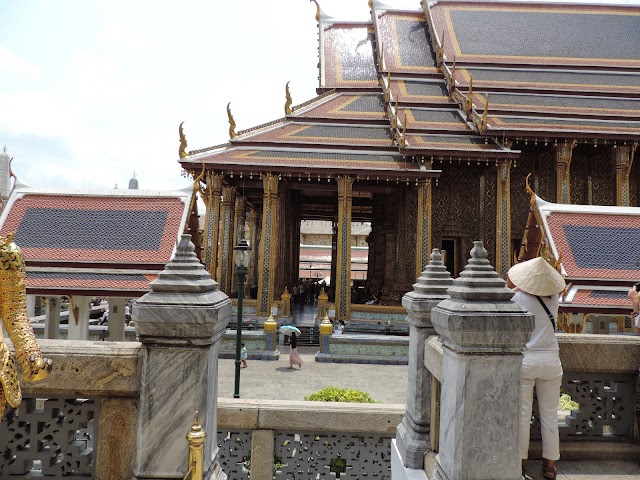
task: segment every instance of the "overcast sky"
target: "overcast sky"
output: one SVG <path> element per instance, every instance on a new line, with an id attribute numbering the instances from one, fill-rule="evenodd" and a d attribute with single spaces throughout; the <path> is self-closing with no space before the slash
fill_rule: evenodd
<path id="1" fill-rule="evenodd" d="M 174 1 L 0 0 L 0 148 L 5 144 L 14 160 L 11 168 L 22 181 L 35 187 L 108 188 L 126 188 L 134 170 L 143 189 L 181 189 L 190 183 L 181 177 L 178 156 L 178 125 L 183 120 L 189 150 L 226 142 L 229 134 L 225 107 L 229 101 L 239 131 L 283 116 L 285 82 L 289 81 L 295 106 L 313 97 L 317 86 L 317 34 L 314 5 L 305 0 L 214 0 Z M 342 19 L 368 19 L 367 0 L 320 0 L 324 13 Z M 386 4 L 418 9 L 420 0 L 388 0 Z"/>

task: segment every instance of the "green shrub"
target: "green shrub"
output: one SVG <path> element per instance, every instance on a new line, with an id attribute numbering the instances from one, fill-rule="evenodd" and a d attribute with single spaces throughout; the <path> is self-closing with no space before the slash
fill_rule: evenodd
<path id="1" fill-rule="evenodd" d="M 559 406 L 559 410 L 565 410 L 563 411 L 574 410 L 578 410 L 580 405 L 576 402 L 572 401 L 570 396 L 567 394 L 562 394 L 560 398 Z"/>
<path id="2" fill-rule="evenodd" d="M 378 403 L 376 400 L 372 399 L 368 393 L 352 389 L 342 389 L 335 387 L 326 387 L 306 397 L 305 400 L 312 401 L 340 402 L 363 403 Z"/>

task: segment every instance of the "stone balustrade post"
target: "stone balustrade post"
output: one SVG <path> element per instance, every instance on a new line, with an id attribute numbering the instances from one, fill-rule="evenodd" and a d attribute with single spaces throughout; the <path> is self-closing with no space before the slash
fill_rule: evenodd
<path id="1" fill-rule="evenodd" d="M 280 352 L 278 351 L 277 330 L 278 326 L 276 321 L 274 319 L 273 315 L 270 315 L 263 325 L 265 337 L 265 348 L 262 354 L 261 359 L 266 360 L 278 360 Z"/>
<path id="2" fill-rule="evenodd" d="M 442 301 L 432 310 L 431 320 L 443 344 L 443 353 L 439 453 L 435 478 L 439 480 L 515 480 L 521 478 L 521 461 L 518 446 L 520 424 L 522 351 L 533 329 L 534 317 L 511 300 L 513 293 L 490 264 L 483 243 L 476 240 L 468 265 L 447 291 L 451 298 Z"/>
<path id="3" fill-rule="evenodd" d="M 183 479 L 187 471 L 188 446 L 184 434 L 190 429 L 195 411 L 199 412 L 201 423 L 207 435 L 204 454 L 204 466 L 205 478 L 218 480 L 227 479 L 217 461 L 217 373 L 219 344 L 231 315 L 231 300 L 218 289 L 218 285 L 199 261 L 189 235 L 182 235 L 173 258 L 150 285 L 151 291 L 137 301 L 132 313 L 136 331 L 142 345 L 142 370 L 137 428 L 137 443 L 134 467 L 134 479 Z"/>
<path id="4" fill-rule="evenodd" d="M 424 466 L 424 457 L 430 449 L 430 432 L 432 375 L 424 366 L 425 344 L 429 336 L 436 334 L 431 321 L 431 310 L 441 301 L 448 298 L 447 289 L 454 283 L 443 262 L 439 249 L 433 249 L 430 261 L 413 287 L 413 291 L 403 295 L 402 304 L 407 310 L 407 320 L 410 326 L 408 380 L 407 407 L 403 420 L 397 428 L 396 441 L 398 452 L 405 468 L 422 470 Z"/>

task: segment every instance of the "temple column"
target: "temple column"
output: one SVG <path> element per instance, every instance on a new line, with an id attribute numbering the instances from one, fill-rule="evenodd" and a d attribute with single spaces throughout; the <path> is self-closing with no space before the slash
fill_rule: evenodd
<path id="1" fill-rule="evenodd" d="M 576 144 L 575 140 L 569 142 L 559 143 L 555 147 L 556 173 L 556 203 L 566 204 L 570 204 L 570 165 L 572 157 L 572 151 Z"/>
<path id="2" fill-rule="evenodd" d="M 351 294 L 351 228 L 352 206 L 352 188 L 354 180 L 353 177 L 344 176 L 337 179 L 338 189 L 338 220 L 337 243 L 336 282 L 335 300 L 336 308 L 336 320 L 341 320 L 348 321 L 350 318 Z"/>
<path id="3" fill-rule="evenodd" d="M 331 259 L 330 282 L 330 286 L 333 290 L 335 292 L 336 282 L 336 276 L 337 254 L 337 244 L 338 226 L 337 221 L 334 220 L 332 223 L 332 244 L 331 242 L 332 250 Z M 328 300 L 331 302 L 335 302 L 335 294 Z"/>
<path id="4" fill-rule="evenodd" d="M 220 220 L 220 213 L 221 195 L 223 175 L 207 172 L 207 187 L 201 191 L 206 208 L 205 217 L 204 242 L 204 265 L 214 279 L 217 277 L 218 259 L 218 247 Z"/>
<path id="5" fill-rule="evenodd" d="M 254 209 L 250 209 L 247 219 L 247 223 L 249 230 L 249 244 L 251 248 L 250 255 L 250 262 L 248 270 L 247 284 L 251 287 L 253 285 L 257 283 L 258 236 L 258 212 Z"/>
<path id="6" fill-rule="evenodd" d="M 234 229 L 233 225 L 236 187 L 230 186 L 222 186 L 222 193 L 221 217 L 222 225 L 220 235 L 219 269 L 218 282 L 222 291 L 228 294 L 233 290 L 233 265 Z"/>
<path id="7" fill-rule="evenodd" d="M 55 339 L 59 338 L 60 316 L 60 301 L 59 297 L 52 297 L 47 297 L 47 301 L 45 309 L 45 327 L 44 338 L 49 339 Z"/>
<path id="8" fill-rule="evenodd" d="M 85 296 L 69 296 L 69 310 L 68 331 L 67 338 L 70 340 L 89 340 L 89 324 L 91 308 L 91 297 Z"/>
<path id="9" fill-rule="evenodd" d="M 258 316 L 268 316 L 274 299 L 274 289 L 277 247 L 278 206 L 279 184 L 278 175 L 266 174 L 263 177 L 263 202 L 262 225 L 259 260 L 262 267 L 259 270 L 257 313 Z"/>
<path id="10" fill-rule="evenodd" d="M 419 182 L 418 187 L 418 209 L 417 230 L 416 241 L 417 239 L 416 252 L 416 278 L 419 278 L 428 260 L 431 249 L 431 228 L 432 224 L 431 220 L 432 208 L 432 182 L 430 178 Z M 432 168 L 427 165 L 427 169 Z"/>
<path id="11" fill-rule="evenodd" d="M 629 178 L 635 150 L 637 144 L 633 144 L 633 146 L 627 145 L 618 145 L 612 149 L 615 165 L 616 185 L 616 206 L 630 206 Z"/>
<path id="12" fill-rule="evenodd" d="M 125 327 L 126 321 L 125 316 L 126 298 L 120 297 L 109 297 L 108 300 L 109 307 L 108 326 L 108 335 L 107 340 L 112 341 L 124 341 L 125 337 Z"/>
<path id="13" fill-rule="evenodd" d="M 496 219 L 496 251 L 495 260 L 496 270 L 502 278 L 506 278 L 507 271 L 510 267 L 511 249 L 510 186 L 510 178 L 511 160 L 499 160 L 496 165 L 497 169 Z"/>

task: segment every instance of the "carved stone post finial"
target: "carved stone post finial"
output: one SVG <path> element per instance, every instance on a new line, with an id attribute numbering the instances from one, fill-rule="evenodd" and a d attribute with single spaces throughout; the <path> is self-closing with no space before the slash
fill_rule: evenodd
<path id="1" fill-rule="evenodd" d="M 406 414 L 397 429 L 396 439 L 398 451 L 405 467 L 412 469 L 424 469 L 424 455 L 430 450 L 431 386 L 432 375 L 424 366 L 425 345 L 428 337 L 435 334 L 431 321 L 431 310 L 441 301 L 448 298 L 447 289 L 452 285 L 453 280 L 443 264 L 441 254 L 436 248 L 432 250 L 431 259 L 413 287 L 413 291 L 403 295 L 402 304 L 408 311 L 407 320 L 410 326 L 407 407 Z"/>
<path id="2" fill-rule="evenodd" d="M 460 276 L 447 291 L 451 297 L 439 303 L 432 311 L 432 322 L 443 344 L 443 352 L 440 429 L 437 478 L 464 480 L 479 478 L 508 479 L 521 478 L 521 461 L 517 446 L 520 426 L 521 369 L 522 351 L 533 329 L 534 318 L 511 299 L 513 293 L 490 264 L 482 242 L 474 242 L 470 260 Z"/>

